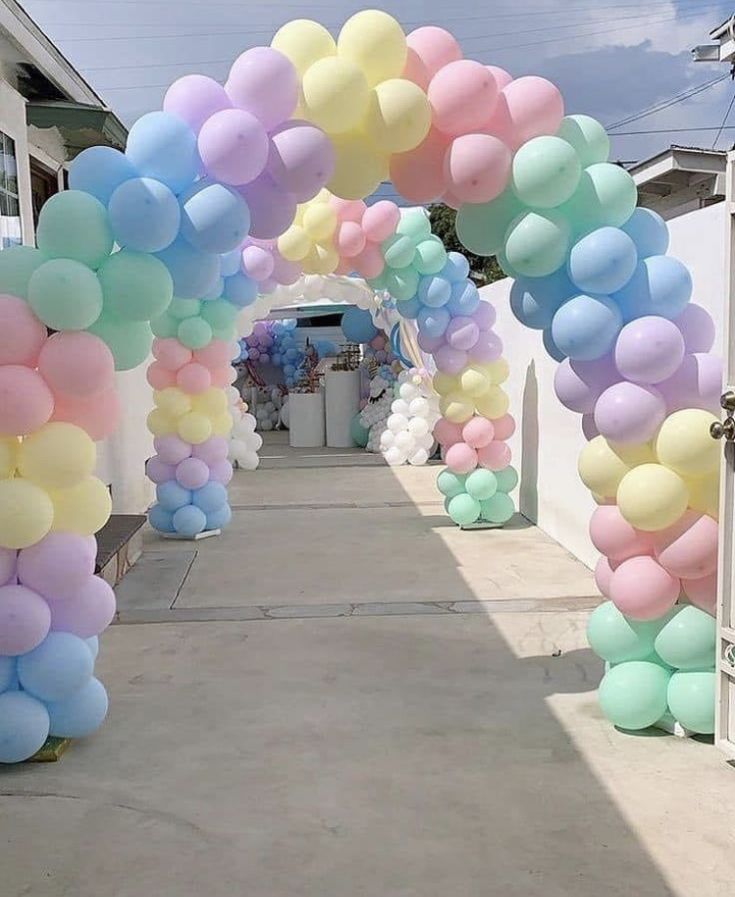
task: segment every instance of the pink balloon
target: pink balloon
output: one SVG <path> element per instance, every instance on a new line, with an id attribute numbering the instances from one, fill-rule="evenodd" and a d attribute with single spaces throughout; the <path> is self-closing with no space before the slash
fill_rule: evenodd
<path id="1" fill-rule="evenodd" d="M 34 432 L 49 420 L 54 408 L 54 399 L 48 387 L 40 375 L 30 368 L 17 365 L 0 366 L 0 436 L 23 436 Z"/>
<path id="2" fill-rule="evenodd" d="M 15 580 L 17 571 L 17 561 L 18 553 L 14 550 L 4 548 L 0 548 L 0 586 L 8 584 L 15 584 Z"/>
<path id="3" fill-rule="evenodd" d="M 515 419 L 509 414 L 505 414 L 504 416 L 492 422 L 494 427 L 496 439 L 504 441 L 512 437 L 516 429 Z"/>
<path id="4" fill-rule="evenodd" d="M 432 108 L 434 126 L 443 133 L 453 137 L 476 132 L 488 123 L 498 98 L 498 86 L 491 72 L 483 64 L 470 60 L 457 60 L 446 65 L 435 74 L 429 85 L 427 95 Z"/>
<path id="5" fill-rule="evenodd" d="M 191 362 L 180 369 L 176 375 L 176 385 L 186 393 L 190 395 L 194 395 L 202 393 L 211 387 L 212 383 L 212 376 L 210 370 L 202 364 L 198 362 Z"/>
<path id="6" fill-rule="evenodd" d="M 356 223 L 361 224 L 362 220 L 367 208 L 366 204 L 361 200 L 349 200 L 334 196 L 330 196 L 329 200 L 329 204 L 336 212 L 338 221 L 343 222 L 350 221 Z"/>
<path id="7" fill-rule="evenodd" d="M 716 614 L 717 596 L 717 573 L 715 572 L 698 579 L 688 579 L 682 580 L 682 587 L 686 596 L 693 605 L 714 616 Z"/>
<path id="8" fill-rule="evenodd" d="M 41 350 L 38 360 L 38 370 L 54 393 L 58 393 L 73 398 L 87 398 L 109 390 L 115 386 L 115 365 L 112 353 L 106 344 L 99 337 L 84 331 L 69 331 L 52 334 Z"/>
<path id="9" fill-rule="evenodd" d="M 272 276 L 274 268 L 274 261 L 272 253 L 265 248 L 255 245 L 249 245 L 244 248 L 242 252 L 242 267 L 244 272 L 253 279 L 259 282 L 265 281 Z"/>
<path id="10" fill-rule="evenodd" d="M 378 277 L 383 271 L 385 267 L 384 259 L 379 245 L 374 243 L 368 243 L 360 254 L 351 259 L 353 267 L 357 274 L 364 278 L 371 278 Z"/>
<path id="11" fill-rule="evenodd" d="M 354 222 L 347 221 L 338 225 L 335 237 L 335 247 L 340 256 L 351 259 L 361 254 L 366 247 L 366 237 L 360 225 Z"/>
<path id="12" fill-rule="evenodd" d="M 601 556 L 598 561 L 595 570 L 595 582 L 599 590 L 604 597 L 609 598 L 610 596 L 611 584 L 614 570 L 607 557 Z"/>
<path id="13" fill-rule="evenodd" d="M 512 459 L 510 447 L 504 442 L 495 440 L 488 445 L 482 448 L 478 452 L 479 462 L 481 466 L 492 471 L 499 471 L 504 469 L 510 465 Z"/>
<path id="14" fill-rule="evenodd" d="M 495 428 L 492 422 L 482 417 L 477 416 L 473 418 L 465 424 L 462 430 L 462 438 L 469 446 L 475 449 L 483 449 L 491 444 L 495 436 Z"/>
<path id="15" fill-rule="evenodd" d="M 520 131 L 513 119 L 504 91 L 501 89 L 493 112 L 482 132 L 494 136 L 499 139 L 514 152 L 525 142 L 520 135 Z"/>
<path id="16" fill-rule="evenodd" d="M 400 221 L 400 209 L 393 201 L 382 200 L 367 208 L 362 220 L 362 227 L 367 239 L 373 242 L 382 242 L 395 233 Z"/>
<path id="17" fill-rule="evenodd" d="M 237 375 L 233 368 L 229 365 L 216 368 L 210 371 L 211 377 L 211 382 L 213 387 L 221 388 L 225 388 L 230 385 L 235 381 Z"/>
<path id="18" fill-rule="evenodd" d="M 693 303 L 689 303 L 681 315 L 673 321 L 679 329 L 684 339 L 686 354 L 710 352 L 714 344 L 716 334 L 714 322 L 710 314 L 703 308 Z"/>
<path id="19" fill-rule="evenodd" d="M 462 58 L 462 50 L 453 35 L 445 29 L 435 26 L 424 26 L 413 31 L 407 37 L 408 55 L 403 77 L 416 83 L 425 91 L 434 75 L 445 66 Z"/>
<path id="20" fill-rule="evenodd" d="M 111 587 L 98 576 L 91 576 L 77 592 L 74 597 L 67 600 L 55 600 L 50 603 L 51 617 L 51 628 L 55 631 L 69 632 L 85 639 L 98 635 L 107 628 L 114 618 L 116 607 L 115 595 Z"/>
<path id="21" fill-rule="evenodd" d="M 176 478 L 176 469 L 173 465 L 165 463 L 157 455 L 147 460 L 146 467 L 146 475 L 154 484 L 162 484 Z"/>
<path id="22" fill-rule="evenodd" d="M 488 301 L 482 300 L 473 313 L 472 318 L 483 331 L 491 329 L 495 324 L 497 317 L 497 313 L 495 307 Z"/>
<path id="23" fill-rule="evenodd" d="M 613 560 L 621 562 L 637 556 L 653 555 L 653 540 L 650 534 L 641 532 L 633 528 L 622 516 L 616 505 L 597 506 L 590 521 L 590 537 L 596 549 Z"/>
<path id="24" fill-rule="evenodd" d="M 680 368 L 671 378 L 658 384 L 656 388 L 663 395 L 669 413 L 689 408 L 699 408 L 720 414 L 720 398 L 723 383 L 722 364 L 720 357 L 707 353 L 698 353 L 685 356 Z"/>
<path id="25" fill-rule="evenodd" d="M 504 69 L 494 65 L 486 66 L 493 76 L 498 86 L 498 89 L 502 91 L 505 87 L 513 81 L 513 77 Z"/>
<path id="26" fill-rule="evenodd" d="M 457 212 L 465 204 L 463 200 L 459 199 L 451 190 L 447 190 L 441 198 L 441 202 Z"/>
<path id="27" fill-rule="evenodd" d="M 250 184 L 262 173 L 267 163 L 269 151 L 269 140 L 263 124 L 252 114 L 240 109 L 226 109 L 211 116 L 203 125 L 199 133 L 198 142 L 199 153 L 207 173 L 225 184 L 236 186 Z"/>
<path id="28" fill-rule="evenodd" d="M 192 446 L 185 442 L 177 435 L 169 434 L 170 435 L 161 436 L 154 438 L 154 446 L 161 461 L 167 464 L 176 465 L 192 455 Z"/>
<path id="29" fill-rule="evenodd" d="M 175 469 L 175 477 L 178 483 L 185 489 L 194 490 L 203 487 L 209 480 L 210 473 L 207 464 L 202 460 L 195 457 L 191 457 L 180 462 Z"/>
<path id="30" fill-rule="evenodd" d="M 675 525 L 655 534 L 656 557 L 661 565 L 671 574 L 682 579 L 700 579 L 714 573 L 717 569 L 718 551 L 718 523 L 711 517 L 688 510 Z"/>
<path id="31" fill-rule="evenodd" d="M 502 356 L 503 348 L 503 343 L 499 336 L 492 331 L 482 331 L 477 342 L 470 352 L 471 360 L 483 363 L 487 363 L 498 360 Z"/>
<path id="32" fill-rule="evenodd" d="M 651 556 L 632 558 L 623 562 L 615 571 L 612 577 L 610 587 L 610 598 L 621 613 L 635 620 L 642 621 L 659 619 L 672 608 L 678 599 L 681 587 L 680 580 L 669 573 Z"/>
<path id="33" fill-rule="evenodd" d="M 274 278 L 278 284 L 289 285 L 296 283 L 299 279 L 301 275 L 300 266 L 296 263 L 285 260 L 278 252 L 274 252 Z M 264 289 L 263 292 L 268 292 Z"/>
<path id="34" fill-rule="evenodd" d="M 462 316 L 458 316 L 451 320 L 444 335 L 447 342 L 453 349 L 464 351 L 469 351 L 476 345 L 480 335 L 480 329 L 472 318 Z"/>
<path id="35" fill-rule="evenodd" d="M 193 74 L 182 77 L 173 82 L 166 92 L 163 102 L 163 110 L 176 116 L 186 122 L 194 132 L 198 133 L 205 121 L 217 112 L 230 108 L 232 104 L 224 88 L 215 80 L 204 75 Z"/>
<path id="36" fill-rule="evenodd" d="M 193 457 L 201 460 L 206 464 L 210 466 L 227 459 L 229 449 L 227 440 L 223 437 L 217 436 L 212 436 L 203 443 L 193 447 L 192 452 Z"/>
<path id="37" fill-rule="evenodd" d="M 334 173 L 335 155 L 333 146 L 326 134 L 313 124 L 300 121 L 288 121 L 271 134 L 271 142 L 268 162 L 266 170 L 269 175 L 283 191 L 294 196 L 298 202 L 305 202 L 316 196 L 327 184 Z"/>
<path id="38" fill-rule="evenodd" d="M 226 485 L 233 479 L 233 468 L 231 463 L 227 460 L 223 459 L 215 462 L 210 468 L 210 480 L 216 482 Z"/>
<path id="39" fill-rule="evenodd" d="M 435 425 L 433 433 L 435 440 L 447 449 L 456 444 L 463 441 L 463 431 L 462 426 L 451 422 L 444 418 L 440 418 Z"/>
<path id="40" fill-rule="evenodd" d="M 57 396 L 52 417 L 52 421 L 61 421 L 73 424 L 84 430 L 93 441 L 100 441 L 110 436 L 117 429 L 121 412 L 119 394 L 114 387 L 108 391 L 85 398 L 73 398 L 65 396 Z"/>
<path id="41" fill-rule="evenodd" d="M 292 194 L 285 192 L 266 172 L 240 191 L 247 202 L 251 217 L 250 234 L 257 239 L 275 239 L 284 233 L 293 222 L 296 212 L 297 200 Z"/>
<path id="42" fill-rule="evenodd" d="M 35 545 L 19 552 L 17 572 L 21 584 L 49 599 L 65 598 L 73 598 L 76 593 L 94 573 L 97 554 L 97 543 L 93 536 L 84 537 L 68 533 L 59 533 L 51 532 Z"/>
<path id="43" fill-rule="evenodd" d="M 0 365 L 21 365 L 35 367 L 41 349 L 47 338 L 47 328 L 36 318 L 28 304 L 15 296 L 4 294 L 0 296 Z"/>
<path id="44" fill-rule="evenodd" d="M 206 346 L 200 349 L 195 350 L 193 354 L 193 360 L 207 367 L 210 371 L 216 368 L 230 365 L 232 352 L 230 346 L 226 342 L 219 340 L 213 340 Z"/>
<path id="45" fill-rule="evenodd" d="M 152 353 L 162 366 L 169 370 L 176 372 L 183 366 L 192 360 L 192 351 L 186 347 L 174 338 L 160 339 L 162 338 L 154 338 L 152 346 Z"/>
<path id="46" fill-rule="evenodd" d="M 411 203 L 425 204 L 440 198 L 446 190 L 447 186 L 444 165 L 444 159 L 451 139 L 433 127 L 423 143 L 414 150 L 406 153 L 392 155 L 390 159 L 390 177 L 398 193 Z"/>
<path id="47" fill-rule="evenodd" d="M 459 475 L 468 474 L 477 468 L 478 464 L 478 452 L 464 442 L 458 442 L 448 447 L 445 460 L 447 465 L 452 472 Z"/>
<path id="48" fill-rule="evenodd" d="M 0 655 L 17 656 L 29 652 L 43 641 L 49 631 L 51 619 L 50 607 L 39 594 L 25 587 L 16 585 L 8 585 L 0 588 Z"/>
<path id="49" fill-rule="evenodd" d="M 493 200 L 504 191 L 510 179 L 511 165 L 511 152 L 507 145 L 496 137 L 486 134 L 473 133 L 458 137 L 453 141 L 445 157 L 445 178 L 453 197 L 463 203 L 483 203 Z"/>
<path id="50" fill-rule="evenodd" d="M 288 58 L 277 50 L 267 47 L 254 47 L 241 54 L 232 65 L 225 89 L 233 104 L 255 116 L 268 131 L 290 118 L 298 102 L 299 80 L 296 70 Z"/>
<path id="51" fill-rule="evenodd" d="M 440 372 L 447 374 L 451 376 L 455 376 L 460 373 L 467 363 L 467 353 L 461 350 L 455 349 L 448 345 L 443 345 L 435 352 L 434 357 L 437 368 Z"/>
<path id="52" fill-rule="evenodd" d="M 146 377 L 149 384 L 154 390 L 162 390 L 176 385 L 176 375 L 173 371 L 166 368 L 158 361 L 154 361 L 148 368 L 146 372 Z"/>
<path id="53" fill-rule="evenodd" d="M 521 144 L 537 136 L 556 134 L 564 116 L 564 105 L 562 95 L 556 86 L 546 79 L 536 76 L 525 76 L 514 80 L 503 89 L 502 93 L 505 98 L 517 137 Z"/>

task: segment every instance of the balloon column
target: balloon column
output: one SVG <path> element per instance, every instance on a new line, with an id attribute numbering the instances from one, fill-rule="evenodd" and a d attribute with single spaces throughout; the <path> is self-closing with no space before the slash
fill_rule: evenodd
<path id="1" fill-rule="evenodd" d="M 228 457 L 231 463 L 236 464 L 243 469 L 251 471 L 256 470 L 260 462 L 258 452 L 262 446 L 262 438 L 256 431 L 256 418 L 248 412 L 247 406 L 243 401 L 239 392 L 234 386 L 229 386 L 227 392 L 230 408 L 230 413 L 234 422 L 230 436 Z"/>
<path id="2" fill-rule="evenodd" d="M 398 397 L 392 402 L 391 413 L 387 420 L 387 426 L 380 438 L 380 449 L 387 463 L 392 466 L 398 466 L 407 462 L 413 466 L 420 466 L 427 463 L 435 445 L 433 431 L 440 417 L 437 395 L 430 386 L 430 380 L 426 373 L 414 369 L 402 373 L 399 378 Z"/>

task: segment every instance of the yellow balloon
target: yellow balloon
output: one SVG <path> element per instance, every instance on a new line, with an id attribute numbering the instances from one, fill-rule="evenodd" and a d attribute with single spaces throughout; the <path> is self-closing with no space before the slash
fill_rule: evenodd
<path id="1" fill-rule="evenodd" d="M 316 202 L 309 205 L 304 214 L 303 221 L 303 229 L 311 240 L 320 243 L 326 241 L 333 235 L 337 225 L 337 213 L 329 204 L 322 202 Z"/>
<path id="2" fill-rule="evenodd" d="M 0 547 L 17 550 L 27 548 L 44 538 L 50 530 L 54 519 L 54 509 L 51 499 L 45 490 L 23 478 L 0 480 Z"/>
<path id="3" fill-rule="evenodd" d="M 477 399 L 485 395 L 492 386 L 490 378 L 486 372 L 480 365 L 468 365 L 459 377 L 460 389 L 468 396 L 472 398 Z"/>
<path id="4" fill-rule="evenodd" d="M 439 404 L 440 410 L 443 416 L 453 423 L 461 424 L 466 422 L 472 418 L 474 414 L 474 403 L 470 400 L 462 393 L 458 391 L 442 397 Z"/>
<path id="5" fill-rule="evenodd" d="M 719 520 L 720 492 L 719 471 L 714 471 L 709 475 L 698 478 L 685 480 L 689 491 L 689 506 L 694 510 Z"/>
<path id="6" fill-rule="evenodd" d="M 63 489 L 71 487 L 92 475 L 96 462 L 96 445 L 85 431 L 71 423 L 52 422 L 46 424 L 23 440 L 19 453 L 18 468 L 22 476 L 46 489 Z"/>
<path id="7" fill-rule="evenodd" d="M 665 465 L 684 477 L 696 477 L 703 476 L 717 469 L 720 463 L 720 447 L 710 434 L 710 426 L 719 419 L 709 412 L 698 409 L 685 409 L 672 414 L 663 422 L 655 441 L 655 449 L 659 462 Z"/>
<path id="8" fill-rule="evenodd" d="M 339 256 L 336 250 L 331 247 L 315 244 L 302 263 L 303 271 L 308 274 L 312 274 L 327 275 L 333 273 L 339 265 Z"/>
<path id="9" fill-rule="evenodd" d="M 212 430 L 214 435 L 224 437 L 229 435 L 232 429 L 233 421 L 230 413 L 226 411 L 223 413 L 218 415 L 212 419 Z"/>
<path id="10" fill-rule="evenodd" d="M 95 477 L 89 477 L 69 489 L 55 491 L 50 494 L 54 510 L 53 530 L 86 536 L 93 535 L 101 529 L 109 519 L 112 509 L 111 497 L 108 489 L 102 481 Z"/>
<path id="11" fill-rule="evenodd" d="M 177 420 L 177 430 L 178 434 L 182 440 L 192 445 L 197 445 L 206 441 L 212 434 L 212 424 L 208 416 L 198 411 L 191 411 Z"/>
<path id="12" fill-rule="evenodd" d="M 310 20 L 300 19 L 291 21 L 278 30 L 273 38 L 271 46 L 286 56 L 302 76 L 309 67 L 322 58 L 336 55 L 336 44 L 328 30 L 318 23 Z"/>
<path id="13" fill-rule="evenodd" d="M 617 493 L 617 501 L 621 515 L 635 528 L 649 532 L 654 532 L 667 528 L 677 522 L 687 509 L 689 498 L 689 492 L 685 482 L 678 474 L 660 464 L 650 463 L 641 465 L 629 471 L 621 480 Z"/>
<path id="14" fill-rule="evenodd" d="M 160 408 L 154 408 L 149 414 L 147 418 L 147 429 L 155 436 L 161 436 L 170 434 L 176 431 L 176 420 Z"/>
<path id="15" fill-rule="evenodd" d="M 433 388 L 441 397 L 459 389 L 459 383 L 457 378 L 440 372 L 437 372 L 433 377 Z"/>
<path id="16" fill-rule="evenodd" d="M 407 56 L 407 46 L 406 37 L 399 22 L 387 13 L 377 10 L 364 10 L 352 16 L 342 27 L 337 44 L 339 56 L 352 61 L 364 72 L 370 86 L 375 86 L 386 79 L 397 78 L 401 75 L 405 67 Z"/>
<path id="17" fill-rule="evenodd" d="M 432 112 L 428 99 L 419 86 L 405 79 L 395 78 L 379 84 L 372 92 L 365 121 L 364 128 L 377 149 L 387 154 L 408 152 L 421 144 L 430 130 Z"/>
<path id="18" fill-rule="evenodd" d="M 378 155 L 365 135 L 360 132 L 352 132 L 345 135 L 341 135 L 332 141 L 335 154 L 335 168 L 329 187 L 332 193 L 340 198 L 352 200 L 363 199 L 375 192 L 383 180 L 388 180 L 388 155 Z"/>
<path id="19" fill-rule="evenodd" d="M 355 128 L 363 119 L 369 103 L 369 89 L 363 73 L 357 66 L 348 60 L 337 57 L 329 57 L 315 62 L 304 74 L 302 86 L 304 110 L 308 119 L 330 134 L 343 134 Z"/>
<path id="20" fill-rule="evenodd" d="M 496 420 L 502 417 L 508 412 L 509 406 L 509 397 L 501 387 L 492 385 L 485 394 L 476 400 L 477 412 L 483 416 L 490 420 Z"/>
<path id="21" fill-rule="evenodd" d="M 286 261 L 295 262 L 300 262 L 307 256 L 312 246 L 312 242 L 303 227 L 299 224 L 294 224 L 282 235 L 278 239 L 277 245 L 280 253 Z"/>
<path id="22" fill-rule="evenodd" d="M 586 445 L 580 454 L 578 461 L 578 471 L 581 479 L 592 493 L 603 498 L 615 498 L 621 480 L 633 467 L 655 460 L 649 444 L 630 446 L 613 445 L 601 436 L 597 436 Z"/>
<path id="23" fill-rule="evenodd" d="M 226 413 L 228 409 L 228 402 L 227 395 L 224 390 L 213 387 L 200 394 L 192 397 L 192 407 L 194 411 L 200 412 L 211 418 L 215 418 L 219 415 Z"/>
<path id="24" fill-rule="evenodd" d="M 187 413 L 191 410 L 191 400 L 190 396 L 177 387 L 169 387 L 163 390 L 154 392 L 154 404 L 166 414 L 173 418 L 177 418 Z"/>
<path id="25" fill-rule="evenodd" d="M 509 364 L 503 357 L 495 361 L 484 365 L 484 369 L 488 374 L 493 384 L 498 385 L 502 384 L 508 379 L 510 372 Z"/>
<path id="26" fill-rule="evenodd" d="M 0 438 L 0 478 L 12 477 L 17 467 L 18 453 L 20 444 L 17 438 L 9 437 L 11 438 Z"/>

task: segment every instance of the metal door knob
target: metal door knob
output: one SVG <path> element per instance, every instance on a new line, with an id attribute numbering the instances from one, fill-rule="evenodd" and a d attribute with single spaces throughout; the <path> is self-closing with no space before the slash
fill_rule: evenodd
<path id="1" fill-rule="evenodd" d="M 726 441 L 731 442 L 735 441 L 735 419 L 729 417 L 722 421 L 713 423 L 710 428 L 710 433 L 713 438 L 719 440 L 724 438 Z"/>
<path id="2" fill-rule="evenodd" d="M 721 397 L 721 407 L 729 413 L 727 414 L 733 414 L 735 411 L 735 390 L 727 390 Z"/>

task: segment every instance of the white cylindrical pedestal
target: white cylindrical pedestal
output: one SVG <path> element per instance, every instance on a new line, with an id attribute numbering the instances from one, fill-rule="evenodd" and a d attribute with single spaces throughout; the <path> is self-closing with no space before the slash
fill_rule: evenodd
<path id="1" fill-rule="evenodd" d="M 290 393 L 288 402 L 289 410 L 289 442 L 292 447 L 323 447 L 325 443 L 325 413 L 324 394 L 321 390 L 316 393 Z"/>
<path id="2" fill-rule="evenodd" d="M 359 411 L 360 395 L 360 371 L 340 371 L 328 370 L 326 374 L 325 388 L 326 394 L 326 416 L 327 446 L 339 448 L 353 447 L 355 444 L 351 434 L 351 423 L 354 416 Z"/>

